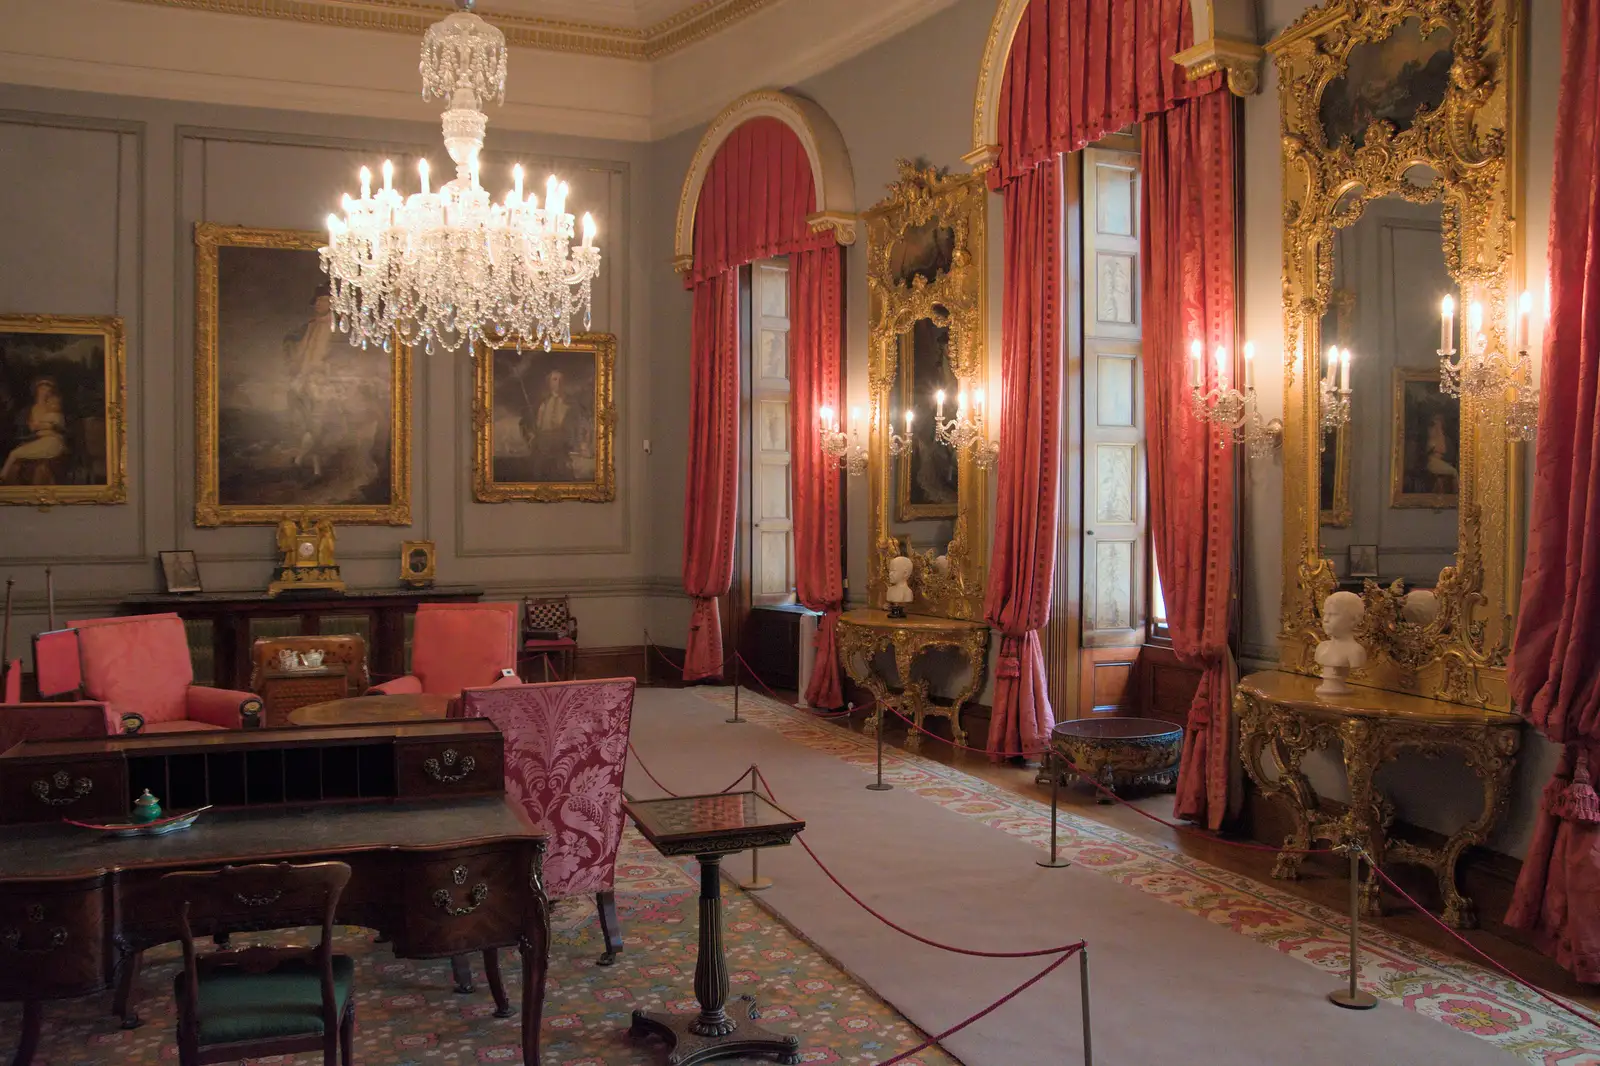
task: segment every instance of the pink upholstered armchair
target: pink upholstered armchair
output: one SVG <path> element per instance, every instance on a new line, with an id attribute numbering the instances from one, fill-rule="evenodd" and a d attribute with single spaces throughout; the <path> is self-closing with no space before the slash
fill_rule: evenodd
<path id="1" fill-rule="evenodd" d="M 368 694 L 406 694 L 427 693 L 456 697 L 467 687 L 520 684 L 516 677 L 519 604 L 518 603 L 422 604 L 417 608 L 413 638 L 412 673 L 369 688 Z"/>
<path id="2" fill-rule="evenodd" d="M 544 825 L 551 833 L 544 865 L 547 892 L 552 899 L 594 893 L 606 950 L 598 964 L 611 965 L 622 948 L 614 894 L 615 866 L 624 820 L 622 786 L 636 682 L 631 677 L 465 690 L 462 695 L 462 715 L 490 719 L 504 736 L 506 794 L 520 803 L 532 822 Z M 485 964 L 493 982 L 498 966 Z"/>
<path id="3" fill-rule="evenodd" d="M 181 619 L 173 613 L 71 621 L 81 656 L 82 685 L 87 697 L 107 703 L 120 721 L 130 714 L 140 716 L 142 732 L 167 732 L 254 727 L 260 724 L 261 699 L 252 693 L 195 685 L 186 633 Z"/>

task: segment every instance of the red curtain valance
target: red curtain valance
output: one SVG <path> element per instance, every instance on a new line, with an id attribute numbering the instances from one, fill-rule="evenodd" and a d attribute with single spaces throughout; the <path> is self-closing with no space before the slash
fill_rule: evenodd
<path id="1" fill-rule="evenodd" d="M 1107 0 L 1031 0 L 1013 40 L 1002 85 L 998 121 L 1001 155 L 988 180 L 997 189 L 1057 153 L 1075 151 L 1112 132 L 1170 108 L 1176 101 L 1205 94 L 1221 86 L 1220 72 L 1191 83 L 1171 56 L 1194 43 L 1190 0 L 1142 0 L 1112 3 Z"/>
<path id="2" fill-rule="evenodd" d="M 788 126 L 776 118 L 756 118 L 742 124 L 724 141 L 710 165 L 698 196 L 694 227 L 694 262 L 685 287 L 756 259 L 827 246 L 835 241 L 832 231 L 813 232 L 805 220 L 818 209 L 812 167 L 802 142 Z"/>

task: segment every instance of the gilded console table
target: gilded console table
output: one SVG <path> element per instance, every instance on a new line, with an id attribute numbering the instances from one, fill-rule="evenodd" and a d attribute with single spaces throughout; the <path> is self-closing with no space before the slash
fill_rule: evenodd
<path id="1" fill-rule="evenodd" d="M 917 615 L 895 620 L 879 609 L 860 609 L 843 613 L 838 624 L 838 651 L 840 662 L 853 681 L 867 688 L 878 702 L 866 724 L 867 735 L 874 735 L 881 728 L 884 708 L 894 709 L 921 727 L 929 715 L 948 718 L 955 743 L 965 745 L 968 737 L 960 722 L 960 711 L 982 685 L 990 628 L 981 622 Z M 937 648 L 952 649 L 964 657 L 970 673 L 967 680 L 948 705 L 932 700 L 927 680 L 912 677 L 913 666 L 924 652 Z M 897 691 L 873 669 L 876 655 L 892 650 L 900 687 Z M 914 730 L 907 736 L 906 749 L 915 750 L 921 747 L 922 734 Z"/>
<path id="2" fill-rule="evenodd" d="M 1457 929 L 1476 925 L 1473 903 L 1457 888 L 1456 867 L 1463 850 L 1484 840 L 1506 808 L 1508 783 L 1520 743 L 1521 718 L 1511 713 L 1357 686 L 1349 696 L 1317 696 L 1318 678 L 1281 672 L 1263 672 L 1244 677 L 1235 695 L 1235 712 L 1239 722 L 1241 759 L 1253 782 L 1265 795 L 1279 797 L 1287 804 L 1297 826 L 1284 841 L 1284 848 L 1305 849 L 1317 841 L 1366 843 L 1375 862 L 1406 862 L 1424 866 L 1436 873 L 1444 906 L 1443 920 Z M 1450 752 L 1460 754 L 1483 786 L 1482 813 L 1450 835 L 1442 847 L 1433 848 L 1387 836 L 1395 809 L 1373 784 L 1378 769 L 1404 751 L 1434 757 Z M 1319 797 L 1299 767 L 1307 753 L 1340 744 L 1352 802 L 1338 815 L 1322 810 Z M 1362 909 L 1368 915 L 1379 915 L 1379 881 L 1373 871 L 1362 885 Z M 1304 855 L 1285 850 L 1278 858 L 1273 877 L 1295 879 Z M 1269 779 L 1262 757 L 1269 751 L 1278 773 Z"/>

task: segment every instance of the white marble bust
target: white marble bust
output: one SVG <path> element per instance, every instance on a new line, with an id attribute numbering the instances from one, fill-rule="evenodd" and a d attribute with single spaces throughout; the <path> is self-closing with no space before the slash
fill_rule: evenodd
<path id="1" fill-rule="evenodd" d="M 1315 660 L 1321 667 L 1322 684 L 1316 689 L 1318 695 L 1344 695 L 1352 692 L 1346 680 L 1350 670 L 1362 668 L 1367 662 L 1367 651 L 1353 636 L 1364 614 L 1364 603 L 1359 595 L 1348 591 L 1337 591 L 1324 601 L 1322 623 L 1327 639 L 1319 643 L 1315 651 Z"/>
<path id="2" fill-rule="evenodd" d="M 912 560 L 905 556 L 896 556 L 888 563 L 888 585 L 885 596 L 891 612 L 896 617 L 903 617 L 905 605 L 913 602 L 914 594 L 909 583 L 913 568 Z"/>
<path id="3" fill-rule="evenodd" d="M 1401 613 L 1404 621 L 1423 626 L 1431 624 L 1438 615 L 1439 606 L 1435 592 L 1429 589 L 1414 589 L 1406 594 L 1402 604 Z"/>

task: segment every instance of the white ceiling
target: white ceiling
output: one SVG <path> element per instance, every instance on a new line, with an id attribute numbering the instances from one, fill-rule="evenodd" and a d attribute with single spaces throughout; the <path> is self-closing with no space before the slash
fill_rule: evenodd
<path id="1" fill-rule="evenodd" d="M 480 0 L 476 9 L 484 17 L 492 19 L 497 15 L 580 22 L 618 28 L 644 30 L 696 9 L 709 9 L 717 6 L 720 0 Z"/>

